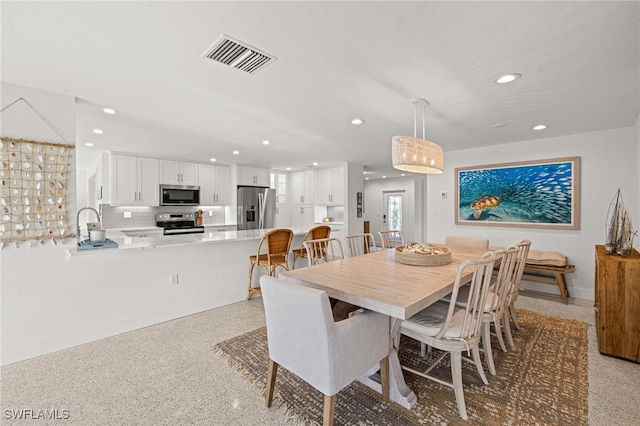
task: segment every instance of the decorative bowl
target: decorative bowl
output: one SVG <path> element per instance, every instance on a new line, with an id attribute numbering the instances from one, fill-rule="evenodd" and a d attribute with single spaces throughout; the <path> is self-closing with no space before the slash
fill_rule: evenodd
<path id="1" fill-rule="evenodd" d="M 413 242 L 408 245 L 395 248 L 395 261 L 404 264 L 419 266 L 439 266 L 447 264 L 451 262 L 451 250 L 444 246 L 422 243 Z"/>

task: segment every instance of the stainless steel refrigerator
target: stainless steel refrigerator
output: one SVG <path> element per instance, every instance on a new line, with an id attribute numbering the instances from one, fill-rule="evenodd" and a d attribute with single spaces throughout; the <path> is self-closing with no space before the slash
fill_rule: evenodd
<path id="1" fill-rule="evenodd" d="M 237 201 L 237 230 L 264 229 L 268 229 L 273 227 L 275 212 L 275 189 L 271 189 L 263 187 L 238 186 Z"/>

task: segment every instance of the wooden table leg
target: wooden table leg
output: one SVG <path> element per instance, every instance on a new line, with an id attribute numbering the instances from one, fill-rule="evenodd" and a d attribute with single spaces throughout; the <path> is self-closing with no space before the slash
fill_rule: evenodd
<path id="1" fill-rule="evenodd" d="M 391 400 L 409 409 L 416 404 L 417 398 L 415 394 L 406 384 L 403 374 L 398 355 L 398 348 L 394 347 L 394 343 L 398 334 L 402 320 L 396 318 L 390 317 L 389 371 L 389 395 Z M 381 393 L 382 389 L 379 371 L 379 365 L 377 364 L 358 379 L 362 383 Z"/>
<path id="2" fill-rule="evenodd" d="M 568 290 L 564 274 L 563 272 L 554 272 L 555 277 L 562 297 L 564 305 L 568 305 Z"/>

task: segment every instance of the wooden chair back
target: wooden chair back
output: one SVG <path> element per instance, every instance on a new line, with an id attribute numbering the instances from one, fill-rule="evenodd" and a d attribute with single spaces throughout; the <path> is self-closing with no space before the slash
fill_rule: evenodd
<path id="1" fill-rule="evenodd" d="M 378 233 L 381 239 L 382 247 L 384 249 L 390 248 L 394 248 L 405 245 L 402 233 L 402 231 L 398 230 L 387 230 L 383 231 L 379 231 Z"/>
<path id="2" fill-rule="evenodd" d="M 303 244 L 305 248 L 310 266 L 344 258 L 342 247 L 340 240 L 336 238 L 326 238 L 322 239 L 305 241 Z"/>
<path id="3" fill-rule="evenodd" d="M 350 257 L 358 256 L 369 253 L 376 250 L 374 236 L 370 233 L 364 233 L 353 235 L 345 236 L 345 240 L 347 243 L 348 252 Z"/>

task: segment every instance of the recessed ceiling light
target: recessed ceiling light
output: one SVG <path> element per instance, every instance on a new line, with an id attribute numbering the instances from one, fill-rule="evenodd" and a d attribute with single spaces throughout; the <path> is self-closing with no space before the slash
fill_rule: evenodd
<path id="1" fill-rule="evenodd" d="M 102 134 L 104 133 L 103 130 L 99 129 L 93 129 L 93 132 L 97 134 Z"/>
<path id="2" fill-rule="evenodd" d="M 312 165 L 314 166 L 318 166 L 318 163 L 317 162 L 313 162 Z"/>
<path id="3" fill-rule="evenodd" d="M 216 162 L 218 160 L 215 158 L 210 158 L 211 163 L 212 162 Z"/>
<path id="4" fill-rule="evenodd" d="M 234 155 L 239 155 L 240 154 L 239 151 L 236 150 L 232 152 Z"/>
<path id="5" fill-rule="evenodd" d="M 369 180 L 370 178 L 369 177 L 365 177 L 365 180 Z"/>
<path id="6" fill-rule="evenodd" d="M 517 79 L 521 77 L 521 74 L 515 73 L 510 73 L 512 74 L 507 74 L 502 76 L 498 78 L 495 82 L 499 84 L 503 84 L 512 82 Z"/>
<path id="7" fill-rule="evenodd" d="M 382 178 L 386 178 L 385 174 L 384 176 L 383 174 Z"/>
<path id="8" fill-rule="evenodd" d="M 507 125 L 504 123 L 497 123 L 493 125 L 493 128 L 499 128 L 504 127 Z"/>
<path id="9" fill-rule="evenodd" d="M 291 167 L 287 167 L 286 170 L 289 171 L 291 170 Z"/>
<path id="10" fill-rule="evenodd" d="M 86 145 L 84 146 L 93 147 L 94 145 L 94 143 L 88 142 L 84 144 Z"/>
<path id="11" fill-rule="evenodd" d="M 544 124 L 540 124 L 533 126 L 532 130 L 543 130 L 547 128 L 548 126 Z"/>
<path id="12" fill-rule="evenodd" d="M 103 111 L 104 113 L 109 114 L 116 114 L 117 111 L 115 109 L 111 108 L 104 108 Z"/>
<path id="13" fill-rule="evenodd" d="M 364 120 L 363 120 L 359 118 L 355 118 L 350 122 L 355 125 L 359 125 L 364 123 Z"/>
<path id="14" fill-rule="evenodd" d="M 402 177 L 406 176 L 406 174 L 402 173 L 401 175 Z"/>
<path id="15" fill-rule="evenodd" d="M 263 140 L 263 145 L 269 145 L 269 141 L 267 140 Z"/>

